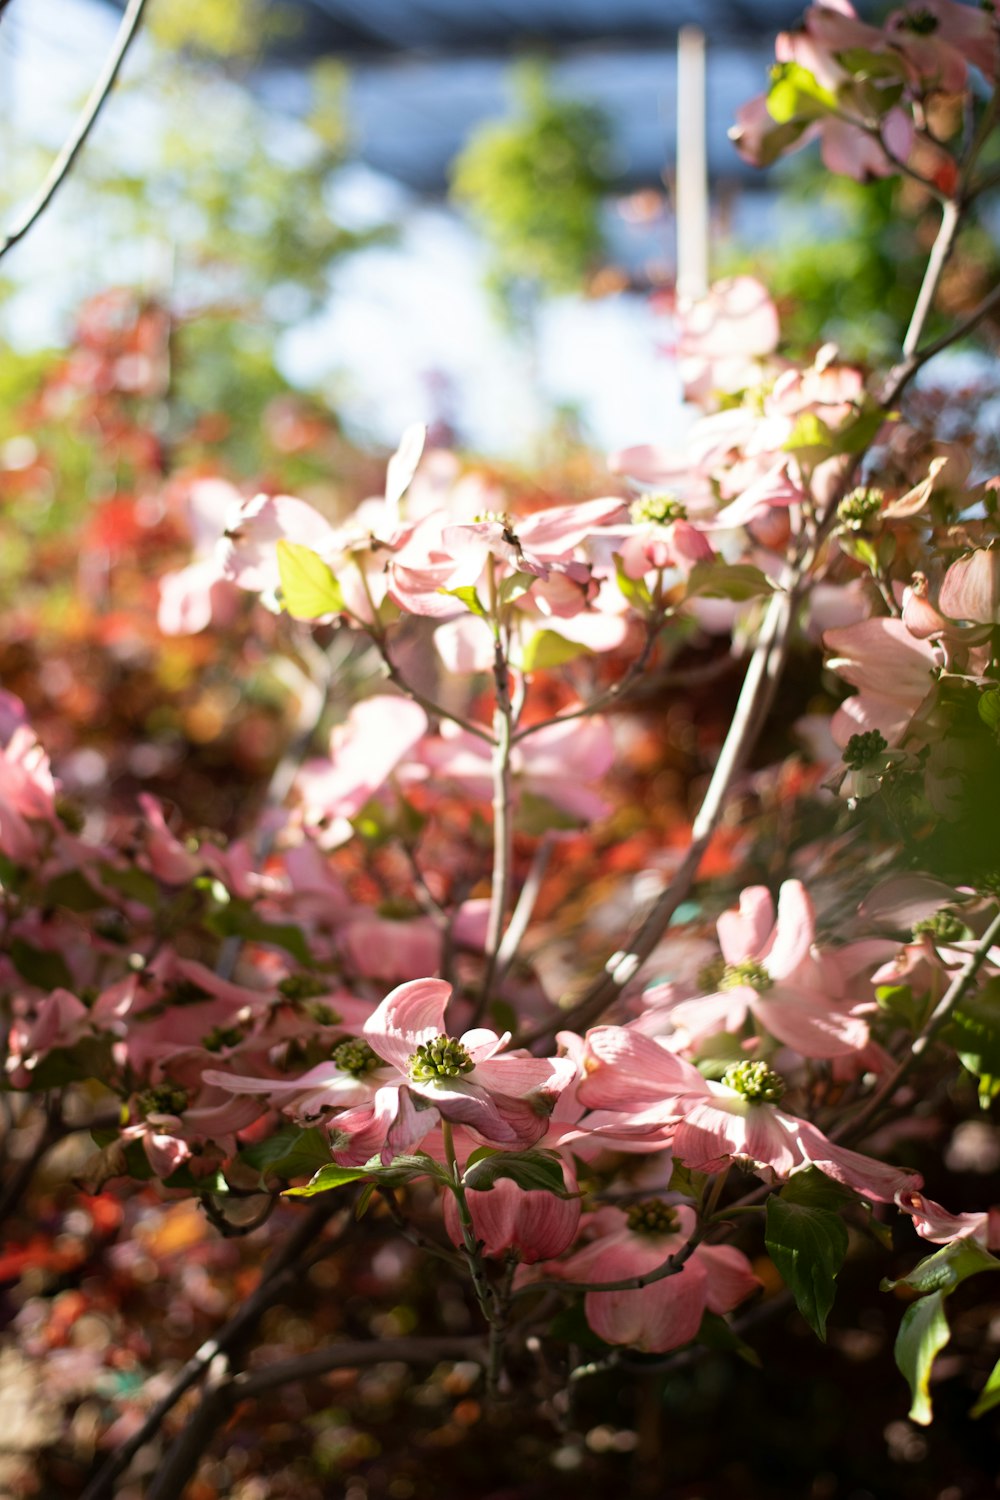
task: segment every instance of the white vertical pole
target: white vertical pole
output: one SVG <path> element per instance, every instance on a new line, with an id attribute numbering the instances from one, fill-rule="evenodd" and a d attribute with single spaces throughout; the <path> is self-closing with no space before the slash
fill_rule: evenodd
<path id="1" fill-rule="evenodd" d="M 706 36 L 698 26 L 685 26 L 679 30 L 677 60 L 678 88 L 676 199 L 677 291 L 681 298 L 698 298 L 707 291 L 709 272 L 709 205 L 706 136 Z"/>

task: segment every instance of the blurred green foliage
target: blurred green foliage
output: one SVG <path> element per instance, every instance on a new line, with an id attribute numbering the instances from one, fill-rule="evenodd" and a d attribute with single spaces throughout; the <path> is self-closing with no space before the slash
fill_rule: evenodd
<path id="1" fill-rule="evenodd" d="M 792 203 L 810 202 L 821 224 L 834 226 L 827 231 L 783 245 L 780 236 L 760 250 L 736 252 L 727 258 L 726 273 L 750 271 L 765 282 L 780 307 L 783 351 L 793 358 L 808 358 L 823 341 L 835 341 L 846 359 L 880 362 L 897 356 L 913 309 L 939 218 L 939 210 L 929 201 L 916 201 L 913 186 L 899 177 L 862 183 L 826 172 L 817 157 L 796 162 L 783 181 L 782 196 Z M 991 233 L 973 213 L 964 227 L 957 250 L 943 282 L 936 312 L 928 324 L 926 337 L 934 337 L 950 325 L 956 310 L 964 310 L 994 285 L 1000 272 L 1000 252 Z"/>
<path id="2" fill-rule="evenodd" d="M 310 102 L 302 118 L 284 117 L 262 101 L 251 74 L 266 44 L 288 32 L 288 9 L 262 0 L 186 0 L 149 9 L 153 48 L 133 56 L 101 130 L 86 148 L 64 192 L 65 208 L 78 205 L 89 232 L 68 242 L 60 292 L 70 285 L 80 300 L 119 281 L 167 309 L 172 317 L 169 376 L 157 430 L 172 444 L 201 418 L 223 415 L 216 456 L 237 474 L 257 474 L 268 457 L 261 421 L 270 402 L 291 390 L 277 363 L 281 333 L 324 306 L 337 266 L 355 251 L 392 236 L 391 225 L 355 231 L 338 222 L 332 207 L 334 181 L 350 156 L 345 70 L 325 59 L 309 67 L 300 83 Z M 21 197 L 47 166 L 48 152 L 31 151 L 31 168 L 14 187 L 13 197 Z M 20 291 L 19 265 L 11 258 L 10 279 L 0 290 L 0 308 Z"/>
<path id="3" fill-rule="evenodd" d="M 556 96 L 544 64 L 534 61 L 520 64 L 512 73 L 518 111 L 514 118 L 487 122 L 476 130 L 452 167 L 452 199 L 467 209 L 485 237 L 491 252 L 490 285 L 508 312 L 520 290 L 557 293 L 579 290 L 600 263 L 604 252 L 600 210 L 607 190 L 612 127 L 598 107 Z"/>

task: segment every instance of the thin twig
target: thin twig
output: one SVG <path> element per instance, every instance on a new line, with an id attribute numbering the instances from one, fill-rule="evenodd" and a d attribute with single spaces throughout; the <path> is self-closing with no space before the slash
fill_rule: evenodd
<path id="1" fill-rule="evenodd" d="M 25 236 L 42 215 L 71 170 L 91 131 L 113 87 L 129 47 L 138 29 L 147 0 L 129 0 L 111 51 L 75 125 L 38 190 L 0 242 L 0 258 Z"/>
<path id="2" fill-rule="evenodd" d="M 453 712 L 422 693 L 406 681 L 391 658 L 385 636 L 368 624 L 367 628 L 382 660 L 386 675 L 402 693 L 420 706 L 432 717 L 451 721 L 470 734 L 492 745 L 494 737 L 484 726 Z"/>
<path id="3" fill-rule="evenodd" d="M 912 315 L 902 345 L 902 351 L 905 358 L 911 357 L 917 349 L 933 304 L 944 267 L 952 251 L 962 216 L 960 203 L 950 198 L 943 204 L 941 224 L 929 257 Z"/>
<path id="4" fill-rule="evenodd" d="M 526 1283 L 512 1293 L 512 1298 L 519 1298 L 540 1289 L 559 1291 L 612 1292 L 638 1290 L 679 1273 L 700 1242 L 700 1235 L 696 1234 L 675 1253 L 653 1270 L 639 1275 L 601 1282 L 590 1282 L 552 1279 Z"/>
<path id="5" fill-rule="evenodd" d="M 519 895 L 509 924 L 501 942 L 497 957 L 497 979 L 502 980 L 519 949 L 531 920 L 550 863 L 554 845 L 550 833 L 541 838 L 534 855 L 532 863 Z"/>
<path id="6" fill-rule="evenodd" d="M 512 743 L 516 744 L 542 730 L 602 711 L 625 699 L 643 675 L 653 649 L 663 619 L 647 620 L 646 636 L 641 651 L 628 667 L 624 676 L 588 702 L 576 708 L 527 725 L 517 730 L 512 737 Z"/>
<path id="7" fill-rule="evenodd" d="M 725 741 L 694 825 L 687 853 L 664 892 L 657 899 L 625 951 L 620 950 L 610 957 L 603 973 L 574 1006 L 558 1012 L 520 1040 L 520 1045 L 530 1045 L 550 1036 L 557 1029 L 589 1024 L 629 983 L 654 950 L 673 915 L 689 893 L 702 858 L 722 816 L 733 781 L 745 765 L 774 696 L 787 653 L 802 575 L 791 589 L 780 590 L 772 596 Z"/>
<path id="8" fill-rule="evenodd" d="M 921 368 L 939 353 L 961 340 L 995 309 L 1000 307 L 1000 286 L 997 286 L 963 319 L 947 332 L 898 363 L 890 371 L 881 398 L 881 405 L 886 408 L 894 404 L 906 386 Z"/>

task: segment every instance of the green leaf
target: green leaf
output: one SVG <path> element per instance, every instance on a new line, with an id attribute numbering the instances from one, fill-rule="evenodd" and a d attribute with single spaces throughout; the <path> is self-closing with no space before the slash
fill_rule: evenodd
<path id="1" fill-rule="evenodd" d="M 312 549 L 282 538 L 277 543 L 277 557 L 284 608 L 292 617 L 303 620 L 310 620 L 327 615 L 341 612 L 345 606 L 341 588 L 330 567 Z"/>
<path id="2" fill-rule="evenodd" d="M 860 78 L 900 78 L 905 76 L 906 65 L 902 57 L 894 53 L 879 53 L 858 47 L 844 49 L 833 54 L 835 58 L 848 73 Z"/>
<path id="3" fill-rule="evenodd" d="M 973 1418 L 977 1418 L 993 1408 L 1000 1403 L 1000 1360 L 994 1367 L 988 1379 L 970 1413 Z"/>
<path id="4" fill-rule="evenodd" d="M 966 997 L 959 1008 L 954 1011 L 941 1033 L 941 1039 L 955 1050 L 963 1066 L 980 1080 L 980 1101 L 985 1108 L 1000 1089 L 1000 979 L 993 977 L 974 994 Z"/>
<path id="5" fill-rule="evenodd" d="M 536 575 L 524 572 L 516 572 L 501 582 L 498 592 L 498 598 L 501 606 L 508 605 L 524 595 L 536 581 Z"/>
<path id="6" fill-rule="evenodd" d="M 32 984 L 48 991 L 56 988 L 73 989 L 73 980 L 69 968 L 59 953 L 35 947 L 21 938 L 14 938 L 9 945 L 9 956 L 22 977 Z"/>
<path id="7" fill-rule="evenodd" d="M 819 119 L 837 109 L 836 96 L 821 86 L 813 74 L 799 64 L 790 62 L 778 64 L 772 71 L 772 83 L 766 101 L 767 111 L 779 126 L 793 121 Z"/>
<path id="8" fill-rule="evenodd" d="M 70 1048 L 55 1048 L 45 1054 L 31 1074 L 31 1089 L 39 1091 L 61 1087 L 70 1083 L 94 1080 L 105 1082 L 112 1073 L 111 1051 L 112 1041 L 110 1036 L 98 1037 L 83 1037 Z"/>
<path id="9" fill-rule="evenodd" d="M 355 1204 L 354 1215 L 356 1221 L 360 1221 L 365 1216 L 378 1189 L 378 1183 L 370 1182 L 363 1187 Z"/>
<path id="10" fill-rule="evenodd" d="M 774 592 L 774 586 L 761 570 L 749 564 L 728 564 L 720 562 L 697 563 L 689 575 L 685 592 L 685 598 L 697 597 L 723 598 L 738 602 L 742 602 Z"/>
<path id="11" fill-rule="evenodd" d="M 334 1163 L 328 1163 L 319 1169 L 305 1186 L 287 1188 L 282 1195 L 308 1198 L 372 1176 L 371 1172 L 366 1167 L 356 1168 L 342 1167 Z"/>
<path id="12" fill-rule="evenodd" d="M 242 1160 L 259 1171 L 263 1182 L 264 1174 L 269 1172 L 285 1179 L 314 1174 L 330 1163 L 330 1147 L 326 1134 L 317 1128 L 301 1129 L 290 1127 L 279 1130 L 266 1140 L 246 1147 L 240 1154 Z"/>
<path id="13" fill-rule="evenodd" d="M 888 421 L 892 419 L 876 405 L 864 407 L 854 419 L 838 429 L 832 436 L 834 451 L 840 454 L 856 454 L 865 452 L 871 444 L 881 427 Z"/>
<path id="14" fill-rule="evenodd" d="M 505 1152 L 484 1148 L 473 1155 L 462 1179 L 465 1188 L 477 1191 L 490 1191 L 499 1179 L 509 1179 L 525 1190 L 547 1191 L 561 1198 L 570 1198 L 576 1195 L 566 1191 L 561 1160 L 557 1153 L 541 1150 L 530 1150 L 522 1152 Z"/>
<path id="15" fill-rule="evenodd" d="M 878 1006 L 885 1011 L 894 1019 L 905 1025 L 914 1032 L 919 1029 L 925 1008 L 925 1003 L 922 997 L 915 997 L 909 985 L 885 985 L 877 987 L 875 993 Z"/>
<path id="16" fill-rule="evenodd" d="M 794 1296 L 798 1309 L 820 1339 L 826 1339 L 826 1321 L 835 1297 L 835 1280 L 845 1258 L 848 1246 L 847 1230 L 839 1216 L 824 1208 L 815 1208 L 786 1200 L 783 1194 L 768 1199 L 765 1242 L 772 1260 Z"/>
<path id="17" fill-rule="evenodd" d="M 806 1207 L 836 1212 L 849 1205 L 860 1201 L 857 1194 L 850 1188 L 830 1178 L 813 1165 L 801 1171 L 795 1172 L 781 1190 L 780 1197 L 783 1202 Z"/>
<path id="18" fill-rule="evenodd" d="M 921 1425 L 928 1425 L 932 1419 L 932 1408 L 929 1390 L 929 1380 L 934 1358 L 949 1341 L 950 1331 L 943 1305 L 944 1291 L 936 1291 L 914 1303 L 904 1313 L 894 1351 L 897 1365 L 909 1384 L 912 1397 L 909 1419 Z"/>
<path id="19" fill-rule="evenodd" d="M 939 1293 L 947 1295 L 971 1276 L 987 1271 L 1000 1271 L 1000 1261 L 973 1240 L 965 1238 L 954 1241 L 920 1261 L 906 1276 L 895 1281 L 883 1281 L 882 1290 L 890 1290 L 899 1285 L 906 1286 L 918 1293 Z"/>
<path id="20" fill-rule="evenodd" d="M 991 688 L 981 694 L 977 704 L 978 714 L 983 723 L 991 729 L 1000 728 L 1000 688 Z"/>
<path id="21" fill-rule="evenodd" d="M 844 112 L 870 120 L 876 120 L 882 117 L 897 105 L 904 92 L 904 83 L 878 84 L 862 77 L 854 80 L 848 80 L 838 87 L 836 93 L 838 104 Z"/>
<path id="22" fill-rule="evenodd" d="M 701 1044 L 693 1059 L 698 1069 L 705 1078 L 716 1081 L 720 1080 L 732 1064 L 745 1059 L 744 1039 L 731 1032 L 719 1032 Z"/>
<path id="23" fill-rule="evenodd" d="M 783 451 L 800 452 L 804 450 L 816 450 L 826 453 L 835 451 L 835 439 L 829 427 L 815 412 L 805 411 L 797 420 L 790 436 L 783 445 Z"/>
<path id="24" fill-rule="evenodd" d="M 100 877 L 103 882 L 129 899 L 137 901 L 151 909 L 159 906 L 161 899 L 160 889 L 156 881 L 151 875 L 135 866 L 122 869 L 103 863 L 100 867 Z"/>
<path id="25" fill-rule="evenodd" d="M 538 837 L 547 832 L 578 829 L 582 823 L 580 818 L 557 806 L 544 796 L 523 790 L 519 795 L 515 818 L 516 832 Z"/>
<path id="26" fill-rule="evenodd" d="M 271 923 L 258 916 L 248 902 L 233 899 L 229 905 L 208 914 L 204 920 L 205 927 L 219 937 L 237 937 L 247 942 L 275 946 L 287 951 L 305 967 L 313 966 L 313 959 L 301 929 L 295 923 Z"/>
<path id="27" fill-rule="evenodd" d="M 703 1316 L 695 1342 L 711 1350 L 734 1354 L 756 1369 L 762 1368 L 762 1362 L 756 1351 L 739 1337 L 723 1316 L 706 1311 Z"/>
<path id="28" fill-rule="evenodd" d="M 438 589 L 439 593 L 453 597 L 463 603 L 470 612 L 485 619 L 489 618 L 487 612 L 479 598 L 475 588 L 472 584 L 452 589 Z"/>
<path id="29" fill-rule="evenodd" d="M 668 1189 L 671 1193 L 675 1192 L 686 1196 L 697 1202 L 702 1197 L 707 1180 L 707 1174 L 695 1171 L 682 1163 L 675 1157 L 673 1161 L 671 1174 Z"/>
<path id="30" fill-rule="evenodd" d="M 652 606 L 652 597 L 643 577 L 633 578 L 626 572 L 622 555 L 615 553 L 613 557 L 619 590 L 628 602 L 640 613 L 646 614 Z"/>
<path id="31" fill-rule="evenodd" d="M 442 1171 L 430 1156 L 422 1155 L 398 1155 L 388 1166 L 384 1166 L 378 1156 L 374 1156 L 362 1167 L 342 1167 L 335 1163 L 327 1163 L 316 1172 L 310 1182 L 304 1186 L 286 1189 L 283 1196 L 309 1197 L 361 1180 L 377 1179 L 377 1183 L 389 1186 L 402 1184 L 422 1175 L 441 1176 Z"/>
<path id="32" fill-rule="evenodd" d="M 98 893 L 79 870 L 71 870 L 58 875 L 46 885 L 43 898 L 45 905 L 59 906 L 77 912 L 90 912 L 107 906 L 107 900 Z"/>
<path id="33" fill-rule="evenodd" d="M 549 669 L 563 665 L 588 652 L 587 647 L 549 630 L 541 630 L 532 635 L 523 648 L 522 657 L 522 668 L 527 673 L 541 669 Z"/>

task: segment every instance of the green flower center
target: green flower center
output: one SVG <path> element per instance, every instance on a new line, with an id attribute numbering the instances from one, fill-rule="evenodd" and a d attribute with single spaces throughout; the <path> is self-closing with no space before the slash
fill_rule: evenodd
<path id="1" fill-rule="evenodd" d="M 340 1013 L 327 1004 L 316 1001 L 307 1001 L 302 1006 L 303 1013 L 315 1024 L 322 1026 L 331 1026 L 339 1024 L 342 1020 Z"/>
<path id="2" fill-rule="evenodd" d="M 512 529 L 513 522 L 509 513 L 501 511 L 487 510 L 475 515 L 473 519 L 474 524 L 490 523 L 499 525 L 506 530 Z"/>
<path id="3" fill-rule="evenodd" d="M 203 1040 L 203 1044 L 207 1050 L 217 1052 L 229 1047 L 237 1046 L 243 1040 L 243 1030 L 237 1026 L 227 1028 L 219 1026 L 212 1029 Z"/>
<path id="4" fill-rule="evenodd" d="M 915 923 L 912 930 L 914 939 L 918 939 L 923 935 L 927 934 L 937 941 L 947 943 L 955 943 L 968 935 L 965 926 L 958 916 L 943 908 L 932 915 Z"/>
<path id="5" fill-rule="evenodd" d="M 381 1066 L 382 1060 L 364 1039 L 352 1039 L 341 1043 L 333 1050 L 332 1059 L 339 1070 L 360 1078 Z"/>
<path id="6" fill-rule="evenodd" d="M 628 1229 L 634 1233 L 646 1235 L 663 1235 L 676 1232 L 679 1226 L 679 1217 L 675 1209 L 658 1199 L 651 1199 L 635 1203 L 626 1210 Z"/>
<path id="7" fill-rule="evenodd" d="M 746 1061 L 729 1065 L 721 1079 L 724 1085 L 734 1090 L 751 1103 L 778 1103 L 784 1095 L 786 1085 L 781 1076 L 761 1061 Z"/>
<path id="8" fill-rule="evenodd" d="M 459 1040 L 441 1034 L 428 1042 L 420 1044 L 409 1060 L 410 1077 L 416 1082 L 428 1082 L 441 1078 L 454 1078 L 472 1071 L 475 1065 L 466 1048 Z"/>
<path id="9" fill-rule="evenodd" d="M 139 1110 L 144 1117 L 153 1114 L 181 1115 L 188 1103 L 187 1091 L 175 1085 L 163 1084 L 152 1087 L 141 1094 L 137 1101 Z"/>
<path id="10" fill-rule="evenodd" d="M 749 959 L 736 964 L 725 966 L 717 987 L 721 990 L 730 990 L 747 985 L 759 993 L 769 990 L 774 982 L 764 965 L 757 961 Z"/>
<path id="11" fill-rule="evenodd" d="M 191 979 L 180 979 L 167 987 L 164 993 L 164 1000 L 173 1005 L 181 1006 L 199 1003 L 211 998 L 210 993 Z"/>
<path id="12" fill-rule="evenodd" d="M 278 983 L 278 992 L 287 999 L 294 1001 L 311 999 L 327 992 L 329 988 L 329 982 L 316 976 L 304 973 L 296 973 L 287 976 Z"/>
<path id="13" fill-rule="evenodd" d="M 642 496 L 631 504 L 629 513 L 631 522 L 635 524 L 651 523 L 658 524 L 668 524 L 674 521 L 687 519 L 687 508 L 675 496 L 669 493 Z"/>
<path id="14" fill-rule="evenodd" d="M 884 493 L 880 488 L 863 486 L 855 489 L 839 503 L 837 514 L 842 525 L 850 530 L 859 531 L 878 515 L 884 502 Z"/>
<path id="15" fill-rule="evenodd" d="M 926 10 L 917 9 L 906 14 L 903 18 L 901 24 L 901 28 L 917 35 L 931 35 L 938 30 L 939 23 L 938 18 Z"/>
<path id="16" fill-rule="evenodd" d="M 80 835 L 85 825 L 85 816 L 82 809 L 75 803 L 65 797 L 59 796 L 55 802 L 55 809 L 56 815 L 65 828 L 71 833 Z"/>
<path id="17" fill-rule="evenodd" d="M 888 747 L 888 742 L 879 731 L 874 730 L 851 736 L 843 751 L 844 764 L 851 769 L 860 770 L 877 756 L 883 753 Z"/>
<path id="18" fill-rule="evenodd" d="M 728 967 L 721 956 L 702 967 L 697 976 L 697 983 L 702 992 L 708 994 L 713 993 L 719 990 Z"/>

